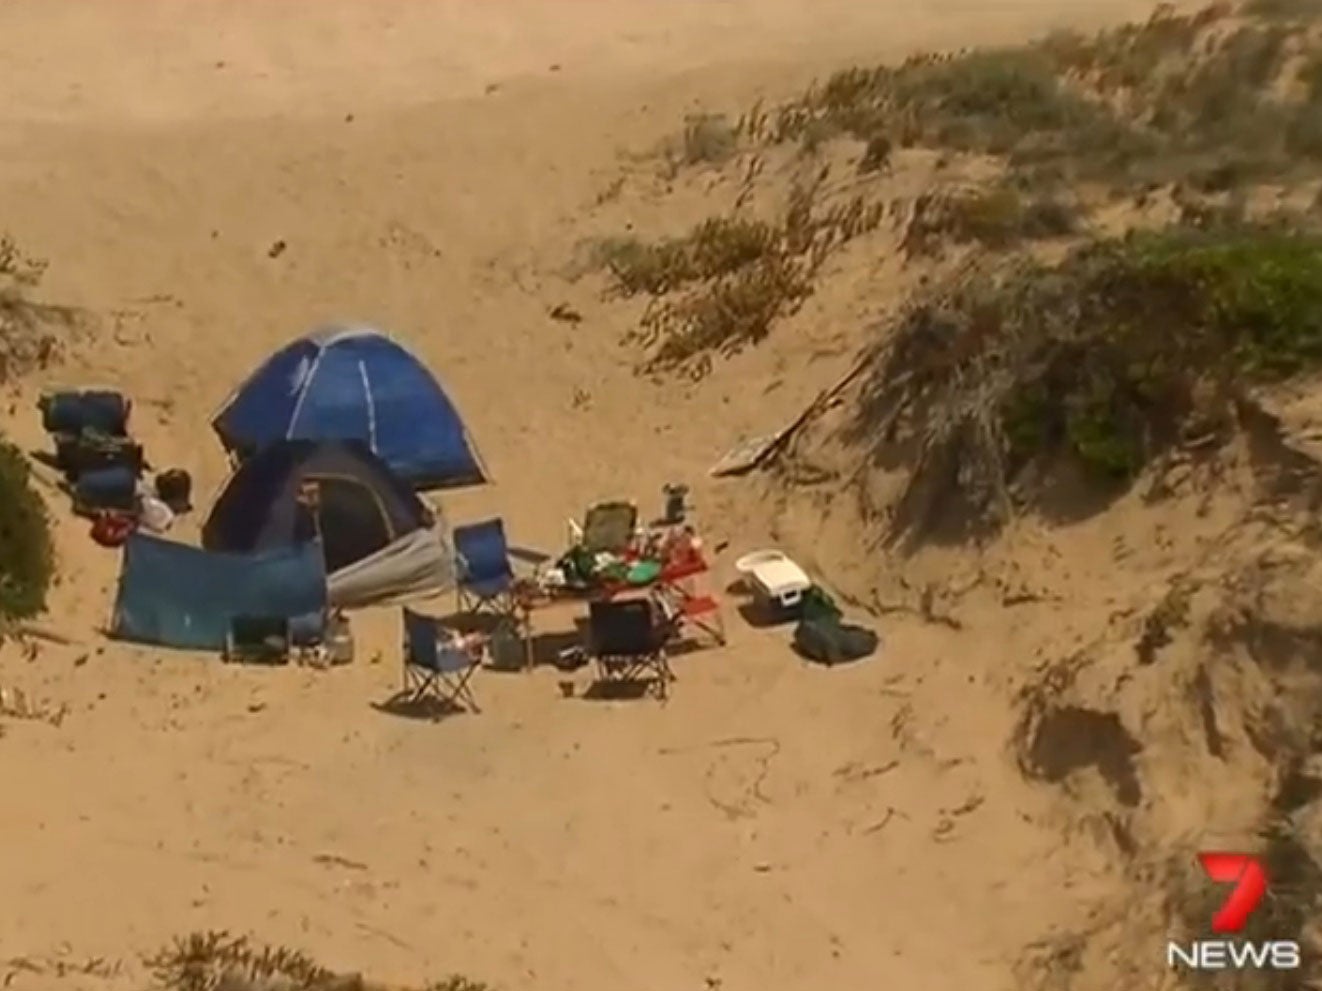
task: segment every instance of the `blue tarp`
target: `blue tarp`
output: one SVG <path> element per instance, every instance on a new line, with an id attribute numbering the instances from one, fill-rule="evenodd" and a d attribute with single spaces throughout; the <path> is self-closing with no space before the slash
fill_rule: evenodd
<path id="1" fill-rule="evenodd" d="M 246 458 L 277 440 L 354 440 L 364 442 L 396 475 L 420 489 L 480 484 L 487 478 L 460 416 L 436 379 L 420 361 L 388 336 L 370 328 L 329 327 L 294 341 L 273 355 L 231 395 L 213 419 L 213 426 L 228 450 Z"/>
<path id="2" fill-rule="evenodd" d="M 246 554 L 218 553 L 142 534 L 134 534 L 125 545 L 111 632 L 118 639 L 184 649 L 223 650 L 231 619 L 236 616 L 286 617 L 293 619 L 326 611 L 327 587 L 320 546 L 316 542 Z"/>

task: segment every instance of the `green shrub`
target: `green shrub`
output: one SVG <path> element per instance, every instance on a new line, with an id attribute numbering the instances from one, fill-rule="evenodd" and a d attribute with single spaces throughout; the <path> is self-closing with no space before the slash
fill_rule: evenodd
<path id="1" fill-rule="evenodd" d="M 881 447 L 879 424 L 894 422 L 900 413 L 926 444 L 914 484 L 929 470 L 1004 488 L 1025 464 L 1067 455 L 1100 480 L 1119 483 L 1134 477 L 1162 448 L 1210 411 L 1197 395 L 1232 397 L 1245 387 L 1322 368 L 1322 236 L 1240 225 L 1206 230 L 1180 228 L 1087 245 L 1051 269 L 1022 259 L 1011 269 L 989 262 L 973 279 L 937 287 L 905 314 L 854 423 L 854 438 Z M 993 505 L 986 492 L 966 492 L 971 504 Z M 999 467 L 990 480 L 980 468 L 988 463 Z"/>
<path id="2" fill-rule="evenodd" d="M 1165 6 L 1146 22 L 1104 30 L 1092 36 L 1058 32 L 1035 43 L 1014 48 L 917 55 L 898 65 L 847 68 L 773 111 L 746 114 L 741 125 L 750 140 L 775 144 L 794 140 L 815 143 L 845 133 L 876 147 L 918 147 L 999 156 L 1020 179 L 1068 178 L 1099 182 L 1120 192 L 1184 180 L 1207 169 L 1209 160 L 1235 160 L 1240 181 L 1286 179 L 1299 174 L 1298 155 L 1318 155 L 1318 101 L 1312 79 L 1322 43 L 1310 24 L 1322 11 L 1322 0 L 1255 0 L 1234 20 L 1231 6 L 1217 5 L 1183 15 Z M 1291 93 L 1287 75 L 1302 63 L 1303 97 Z"/>
<path id="3" fill-rule="evenodd" d="M 30 468 L 22 452 L 11 444 L 0 441 L 0 619 L 27 619 L 43 610 L 54 569 L 54 555 L 49 520 L 43 500 L 31 484 Z"/>
<path id="4" fill-rule="evenodd" d="M 1267 19 L 1298 20 L 1310 20 L 1322 17 L 1322 0 L 1248 0 L 1242 11 L 1251 16 Z"/>
<path id="5" fill-rule="evenodd" d="M 1063 437 L 1085 465 L 1106 477 L 1130 477 L 1141 469 L 1170 427 L 1189 411 L 1188 399 L 1198 381 L 1210 379 L 1228 383 L 1278 380 L 1322 365 L 1322 237 L 1242 228 L 1224 231 L 1175 231 L 1143 235 L 1087 248 L 1066 262 L 1046 291 L 1014 290 L 1011 317 L 1021 334 L 1021 366 L 1031 377 L 1017 386 L 1036 385 L 1031 376 L 1040 374 L 1054 403 L 1038 413 L 1058 422 L 1051 436 Z"/>
<path id="6" fill-rule="evenodd" d="M 974 243 L 993 249 L 1006 249 L 1027 240 L 1061 237 L 1076 233 L 1081 225 L 1081 212 L 1076 204 L 1062 197 L 1042 193 L 1030 199 L 1008 184 L 925 195 L 918 199 L 902 247 L 910 255 L 936 254 L 949 241 L 957 244 Z"/>
<path id="7" fill-rule="evenodd" d="M 764 137 L 779 141 L 847 133 L 869 143 L 894 141 L 905 146 L 923 144 L 964 151 L 1007 154 L 1043 144 L 1062 134 L 1093 128 L 1113 118 L 1103 107 L 1066 88 L 1050 58 L 1033 47 L 995 51 L 978 51 L 949 58 L 929 55 L 916 57 L 897 67 L 855 68 L 839 72 L 798 100 L 782 107 Z"/>

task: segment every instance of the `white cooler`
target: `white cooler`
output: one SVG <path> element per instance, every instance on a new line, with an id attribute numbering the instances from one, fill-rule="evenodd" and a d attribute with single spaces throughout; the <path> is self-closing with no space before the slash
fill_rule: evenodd
<path id="1" fill-rule="evenodd" d="M 800 566 L 782 552 L 774 550 L 761 550 L 743 556 L 736 561 L 735 568 L 749 583 L 756 595 L 781 612 L 791 612 L 798 608 L 802 601 L 803 594 L 812 586 L 812 582 Z"/>

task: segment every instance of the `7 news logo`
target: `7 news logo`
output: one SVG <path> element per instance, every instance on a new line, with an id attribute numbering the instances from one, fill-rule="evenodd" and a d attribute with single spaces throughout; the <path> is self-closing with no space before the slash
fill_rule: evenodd
<path id="1" fill-rule="evenodd" d="M 1203 870 L 1213 882 L 1234 885 L 1210 923 L 1212 932 L 1222 938 L 1197 940 L 1189 943 L 1167 942 L 1167 966 L 1203 970 L 1296 970 L 1302 965 L 1299 942 L 1291 940 L 1257 941 L 1230 938 L 1242 932 L 1251 916 L 1268 892 L 1270 881 L 1260 859 L 1251 855 L 1220 852 L 1203 852 L 1197 855 Z"/>

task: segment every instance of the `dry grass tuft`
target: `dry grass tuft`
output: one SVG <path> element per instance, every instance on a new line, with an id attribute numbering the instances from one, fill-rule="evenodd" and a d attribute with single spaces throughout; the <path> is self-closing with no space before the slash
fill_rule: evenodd
<path id="1" fill-rule="evenodd" d="M 208 931 L 193 933 L 175 940 L 171 945 L 146 961 L 158 987 L 165 991 L 388 991 L 383 986 L 367 982 L 358 974 L 337 974 L 319 965 L 301 952 L 285 947 L 256 946 L 243 937 L 235 937 L 223 932 Z M 456 975 L 426 985 L 423 991 L 492 991 L 489 985 Z"/>
<path id="2" fill-rule="evenodd" d="M 1305 21 L 1322 19 L 1322 0 L 1248 0 L 1243 9 L 1247 15 L 1267 20 Z"/>
<path id="3" fill-rule="evenodd" d="M 811 294 L 815 277 L 823 261 L 844 244 L 880 225 L 885 209 L 860 197 L 819 208 L 814 186 L 797 186 L 792 190 L 782 215 L 773 223 L 736 216 L 709 218 L 681 237 L 648 244 L 632 239 L 599 244 L 597 257 L 611 276 L 613 291 L 624 296 L 650 295 L 648 310 L 631 338 L 648 352 L 642 370 L 652 372 L 681 370 L 697 378 L 709 372 L 713 355 L 730 355 L 765 338 L 779 318 L 794 312 Z"/>
<path id="4" fill-rule="evenodd" d="M 1217 4 L 1197 14 L 1179 15 L 1164 7 L 1145 23 L 1104 31 L 1090 38 L 1064 31 L 1022 48 L 915 56 L 898 66 L 846 69 L 774 111 L 747 114 L 737 129 L 755 142 L 770 144 L 845 134 L 875 147 L 923 147 L 997 156 L 1023 179 L 1103 182 L 1118 190 L 1134 190 L 1156 182 L 1186 182 L 1211 169 L 1237 168 L 1245 181 L 1296 174 L 1298 153 L 1315 154 L 1318 107 L 1313 95 L 1290 95 L 1290 76 L 1301 52 L 1317 51 L 1320 43 L 1310 17 L 1282 17 L 1287 5 L 1303 10 L 1303 0 L 1280 0 L 1254 15 Z"/>
<path id="5" fill-rule="evenodd" d="M 55 357 L 61 342 L 61 332 L 73 329 L 78 324 L 79 316 L 74 309 L 37 302 L 32 296 L 39 286 L 47 266 L 45 262 L 27 255 L 7 235 L 0 235 L 0 382 L 7 381 L 35 368 L 46 367 Z"/>
<path id="6" fill-rule="evenodd" d="M 1004 250 L 1026 241 L 1066 237 L 1078 233 L 1084 223 L 1082 212 L 1077 204 L 1061 196 L 1046 194 L 1028 197 L 1009 185 L 948 190 L 937 190 L 924 194 L 917 199 L 901 247 L 908 256 L 937 256 L 950 243 L 961 245 L 973 243 L 993 250 Z"/>
<path id="7" fill-rule="evenodd" d="M 709 164 L 714 165 L 722 164 L 734 156 L 738 150 L 738 134 L 734 125 L 722 114 L 701 113 L 687 116 L 682 134 L 681 153 L 681 162 L 685 165 Z"/>

